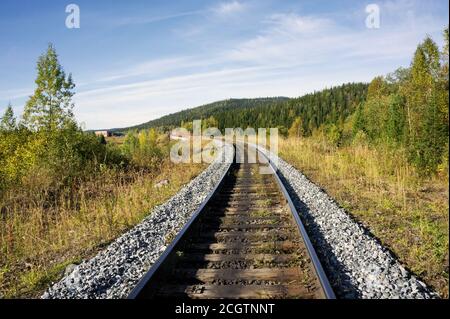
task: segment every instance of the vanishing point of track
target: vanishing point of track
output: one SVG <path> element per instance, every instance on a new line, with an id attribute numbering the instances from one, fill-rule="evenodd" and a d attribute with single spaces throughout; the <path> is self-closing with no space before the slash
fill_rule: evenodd
<path id="1" fill-rule="evenodd" d="M 317 299 L 334 298 L 334 294 L 331 288 L 291 199 L 276 171 L 274 165 L 270 162 L 273 174 L 260 174 L 260 164 L 249 164 L 246 157 L 245 163 L 232 163 L 216 187 L 162 255 L 131 293 L 129 297 L 142 299 L 175 297 L 217 299 L 222 298 L 264 299 L 285 298 Z M 257 154 L 266 158 L 261 152 Z"/>

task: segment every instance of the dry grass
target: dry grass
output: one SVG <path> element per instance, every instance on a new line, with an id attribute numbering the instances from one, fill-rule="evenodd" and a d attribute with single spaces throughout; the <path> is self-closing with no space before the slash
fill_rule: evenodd
<path id="1" fill-rule="evenodd" d="M 119 146 L 123 145 L 125 138 L 125 136 L 110 136 L 105 138 L 108 144 L 109 143 L 114 144 Z"/>
<path id="2" fill-rule="evenodd" d="M 404 264 L 440 293 L 442 297 L 448 298 L 449 205 L 448 167 L 443 167 L 439 176 L 424 180 L 418 177 L 414 169 L 407 162 L 403 150 L 381 149 L 377 150 L 364 145 L 345 146 L 337 149 L 329 146 L 323 138 L 316 136 L 310 138 L 280 140 L 280 156 L 296 167 L 316 183 L 322 187 L 356 218 L 366 226 L 378 238 L 395 253 Z"/>
<path id="3" fill-rule="evenodd" d="M 108 170 L 88 181 L 84 182 L 76 190 L 68 189 L 49 201 L 49 194 L 32 194 L 19 190 L 9 192 L 0 201 L 0 251 L 0 296 L 9 297 L 36 297 L 47 287 L 50 282 L 58 279 L 67 265 L 90 256 L 143 219 L 153 207 L 165 201 L 178 191 L 181 187 L 201 172 L 204 166 L 191 164 L 175 165 L 166 160 L 158 172 L 152 173 L 123 172 Z M 166 186 L 156 189 L 153 184 L 166 178 L 171 182 Z"/>

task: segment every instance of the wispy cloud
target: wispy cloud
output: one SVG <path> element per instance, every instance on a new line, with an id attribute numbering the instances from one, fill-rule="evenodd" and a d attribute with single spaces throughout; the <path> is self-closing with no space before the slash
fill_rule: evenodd
<path id="1" fill-rule="evenodd" d="M 99 78 L 95 81 L 102 82 L 107 82 L 121 80 L 134 77 L 145 75 L 159 76 L 170 71 L 177 70 L 181 68 L 189 67 L 198 65 L 192 58 L 188 57 L 174 57 L 170 58 L 165 58 L 152 60 L 139 63 L 133 66 L 127 68 L 118 72 L 117 71 L 108 75 Z"/>
<path id="2" fill-rule="evenodd" d="M 218 5 L 213 8 L 213 11 L 217 13 L 219 15 L 225 16 L 241 12 L 245 10 L 246 6 L 244 3 L 234 0 L 232 1 L 219 3 Z"/>
<path id="3" fill-rule="evenodd" d="M 440 32 L 443 26 L 442 21 L 433 20 L 425 14 L 414 16 L 415 28 L 411 33 L 410 22 L 411 14 L 404 16 L 390 1 L 385 7 L 385 27 L 378 30 L 367 30 L 362 19 L 360 28 L 351 27 L 341 24 L 330 16 L 301 15 L 293 12 L 269 14 L 261 22 L 262 28 L 258 33 L 244 41 L 239 41 L 225 51 L 195 56 L 184 56 L 140 63 L 122 72 L 118 75 L 103 79 L 110 80 L 141 75 L 151 72 L 161 75 L 151 80 L 138 79 L 127 84 L 111 85 L 106 88 L 82 92 L 77 98 L 78 105 L 82 107 L 81 113 L 87 118 L 91 109 L 98 110 L 100 106 L 104 106 L 106 111 L 118 112 L 126 108 L 132 109 L 133 113 L 126 117 L 121 117 L 121 123 L 134 124 L 184 108 L 191 107 L 218 99 L 233 97 L 272 96 L 278 95 L 295 96 L 317 89 L 349 81 L 366 81 L 377 75 L 391 71 L 396 67 L 409 60 L 417 44 L 427 33 Z M 238 10 L 239 5 L 229 1 L 218 6 L 224 14 Z M 172 69 L 185 70 L 185 75 L 167 75 Z M 397 21 L 396 25 L 390 24 L 390 19 Z M 413 10 L 408 3 L 409 11 Z"/>
<path id="4" fill-rule="evenodd" d="M 217 5 L 210 8 L 204 8 L 206 9 L 188 11 L 152 16 L 127 16 L 117 19 L 112 20 L 115 27 L 121 27 L 133 25 L 142 25 L 160 22 L 193 16 L 204 15 L 210 14 L 212 12 L 219 16 L 230 16 L 230 15 L 242 12 L 247 8 L 247 5 L 243 3 L 235 0 L 228 2 L 222 2 Z"/>
<path id="5" fill-rule="evenodd" d="M 319 33 L 322 33 L 336 27 L 335 23 L 331 19 L 318 17 L 314 16 L 301 16 L 297 14 L 293 13 L 282 14 L 278 13 L 279 14 L 273 14 L 268 20 L 267 18 L 267 23 L 272 25 L 270 32 L 274 32 L 288 34 L 306 34 L 311 36 L 315 36 Z"/>
<path id="6" fill-rule="evenodd" d="M 199 15 L 205 12 L 204 10 L 195 10 L 197 11 L 192 11 L 180 12 L 171 14 L 155 16 L 144 16 L 124 17 L 120 19 L 114 20 L 113 24 L 117 27 L 127 26 L 132 25 L 141 25 L 159 22 L 179 18 L 192 16 Z"/>
<path id="7" fill-rule="evenodd" d="M 380 1 L 382 20 L 381 29 L 373 30 L 367 29 L 364 22 L 366 17 L 364 5 L 360 3 L 338 12 L 324 13 L 305 12 L 276 5 L 277 9 L 260 9 L 259 15 L 255 14 L 259 2 L 231 1 L 219 2 L 198 10 L 151 17 L 118 19 L 117 26 L 138 25 L 191 16 L 186 23 L 176 24 L 183 32 L 170 34 L 174 36 L 169 45 L 174 51 L 164 49 L 152 59 L 137 61 L 123 68 L 89 74 L 90 81 L 78 85 L 75 101 L 77 118 L 91 128 L 126 126 L 141 123 L 178 110 L 226 98 L 269 96 L 297 96 L 329 86 L 351 81 L 368 81 L 375 76 L 389 72 L 400 66 L 407 66 L 418 43 L 429 33 L 439 42 L 442 29 L 448 24 L 448 16 L 436 14 L 429 3 L 425 4 L 417 0 L 396 0 Z M 0 91 L 0 97 L 28 95 L 30 90 Z M 184 50 L 186 42 L 193 46 Z M 197 35 L 187 40 L 187 34 Z M 230 23 L 235 17 L 239 24 Z"/>
<path id="8" fill-rule="evenodd" d="M 31 88 L 22 88 L 24 89 L 20 89 L 6 90 L 0 91 L 0 97 L 6 97 L 10 99 L 11 100 L 28 97 L 30 95 L 33 93 L 33 89 Z"/>

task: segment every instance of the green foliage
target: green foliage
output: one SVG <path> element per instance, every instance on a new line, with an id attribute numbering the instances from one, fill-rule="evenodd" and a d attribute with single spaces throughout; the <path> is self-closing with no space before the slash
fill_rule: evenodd
<path id="1" fill-rule="evenodd" d="M 427 37 L 417 48 L 409 70 L 400 69 L 386 78 L 376 77 L 369 86 L 367 100 L 361 107 L 357 109 L 353 117 L 353 133 L 365 132 L 369 140 L 372 144 L 382 143 L 391 146 L 404 146 L 408 151 L 410 163 L 414 164 L 421 175 L 433 175 L 449 155 L 445 154 L 448 143 L 448 62 L 440 63 L 448 58 L 448 30 L 446 30 L 446 43 L 442 52 L 431 38 Z"/>
<path id="2" fill-rule="evenodd" d="M 209 128 L 218 128 L 219 126 L 219 124 L 217 120 L 212 116 L 211 116 L 203 120 L 202 121 L 202 130 L 205 130 Z"/>
<path id="3" fill-rule="evenodd" d="M 0 120 L 0 132 L 8 132 L 13 131 L 17 128 L 16 119 L 11 105 L 10 103 L 7 107 L 5 112 L 3 116 Z"/>
<path id="4" fill-rule="evenodd" d="M 278 97 L 280 98 L 268 98 L 246 99 L 232 99 L 216 102 L 164 116 L 159 119 L 148 122 L 134 127 L 120 129 L 118 130 L 123 132 L 133 130 L 139 130 L 151 128 L 160 128 L 166 131 L 180 126 L 192 131 L 192 120 L 206 119 L 212 116 L 220 123 L 220 128 L 231 127 L 236 127 L 234 126 L 225 126 L 239 118 L 239 115 L 235 116 L 232 114 L 238 114 L 241 110 L 268 105 L 281 103 L 288 100 L 288 98 Z"/>
<path id="5" fill-rule="evenodd" d="M 379 76 L 372 80 L 368 88 L 367 99 L 369 100 L 378 98 L 383 96 L 389 94 L 388 86 L 386 82 L 383 77 Z"/>
<path id="6" fill-rule="evenodd" d="M 360 104 L 357 108 L 352 118 L 353 122 L 352 124 L 353 128 L 353 132 L 356 136 L 357 132 L 364 131 L 366 127 L 366 118 L 364 114 L 364 108 L 363 104 Z"/>
<path id="7" fill-rule="evenodd" d="M 368 139 L 367 135 L 364 131 L 360 130 L 355 134 L 355 135 L 353 139 L 352 144 L 355 145 L 364 146 L 368 144 Z"/>
<path id="8" fill-rule="evenodd" d="M 207 119 L 212 116 L 217 122 L 219 128 L 223 133 L 225 128 L 235 128 L 239 127 L 245 129 L 249 127 L 256 128 L 281 127 L 290 128 L 298 116 L 303 120 L 303 134 L 308 135 L 323 124 L 336 124 L 343 121 L 355 111 L 356 107 L 365 100 L 367 92 L 367 84 L 359 83 L 350 83 L 306 95 L 302 97 L 293 99 L 281 98 L 237 99 L 222 101 L 168 115 L 156 120 L 131 128 L 120 129 L 124 131 L 136 129 L 156 128 L 165 130 L 181 126 L 192 131 L 192 120 Z"/>
<path id="9" fill-rule="evenodd" d="M 194 131 L 193 130 L 193 123 L 192 121 L 188 121 L 186 122 L 182 121 L 180 125 L 183 129 L 184 128 L 190 132 Z"/>
<path id="10" fill-rule="evenodd" d="M 73 117 L 72 110 L 73 105 L 71 101 L 74 85 L 70 76 L 66 77 L 59 63 L 54 48 L 50 45 L 46 53 L 39 58 L 37 69 L 38 75 L 36 81 L 37 87 L 34 94 L 27 103 L 23 115 L 23 122 L 16 124 L 12 108 L 8 107 L 1 121 L 0 137 L 0 192 L 17 187 L 27 187 L 31 190 L 44 191 L 50 194 L 68 186 L 72 187 L 78 181 L 100 169 L 102 165 L 114 166 L 126 164 L 126 158 L 122 156 L 119 150 L 113 146 L 106 145 L 105 141 L 100 140 L 93 134 L 84 133 L 78 126 Z"/>
<path id="11" fill-rule="evenodd" d="M 151 129 L 147 130 L 143 130 L 139 132 L 135 131 L 131 131 L 127 133 L 122 149 L 123 152 L 128 159 L 136 166 L 142 168 L 154 168 L 159 166 L 162 162 L 164 151 L 161 144 L 166 145 L 166 139 L 159 136 L 155 129 Z"/>
<path id="12" fill-rule="evenodd" d="M 440 76 L 441 68 L 439 51 L 437 46 L 430 38 L 426 38 L 424 42 L 419 46 L 415 54 L 411 67 L 412 71 L 410 80 L 404 89 L 408 94 L 406 97 L 406 103 L 408 111 L 407 115 L 409 131 L 408 140 L 408 147 L 410 160 L 420 169 L 421 173 L 429 175 L 435 171 L 441 160 L 441 155 L 448 137 L 448 120 L 444 110 L 448 108 L 448 89 L 444 91 Z"/>
<path id="13" fill-rule="evenodd" d="M 304 134 L 303 123 L 302 119 L 299 117 L 297 117 L 294 121 L 288 132 L 289 137 L 295 137 L 300 138 L 298 137 L 303 137 Z"/>
<path id="14" fill-rule="evenodd" d="M 57 55 L 54 48 L 50 43 L 46 53 L 39 57 L 37 65 L 37 77 L 35 82 L 37 86 L 34 93 L 27 102 L 25 107 L 23 116 L 25 125 L 32 130 L 41 130 L 39 129 L 54 130 L 74 123 L 72 108 L 73 110 L 72 96 L 74 95 L 73 90 L 75 86 L 70 75 L 66 77 L 66 75 L 58 61 Z"/>
<path id="15" fill-rule="evenodd" d="M 404 141 L 405 129 L 406 128 L 405 124 L 406 114 L 404 108 L 404 98 L 397 94 L 393 94 L 389 96 L 389 104 L 387 112 L 387 117 L 384 134 L 385 136 L 385 140 L 389 143 L 401 143 Z"/>
<path id="16" fill-rule="evenodd" d="M 410 157 L 412 162 L 421 170 L 420 172 L 424 175 L 430 175 L 436 171 L 438 167 L 442 162 L 442 154 L 444 154 L 446 143 L 448 143 L 448 127 L 442 124 L 442 119 L 443 115 L 439 107 L 440 101 L 439 92 L 433 92 L 433 93 L 424 112 L 421 127 L 423 131 L 420 132 L 413 141 L 410 146 Z"/>
<path id="17" fill-rule="evenodd" d="M 288 137 L 288 129 L 284 126 L 282 125 L 277 127 L 278 129 L 278 131 L 279 135 L 285 138 Z"/>
<path id="18" fill-rule="evenodd" d="M 342 129 L 336 125 L 334 124 L 332 124 L 328 126 L 326 130 L 326 136 L 328 141 L 330 145 L 335 146 L 339 146 L 341 142 L 342 136 Z"/>
<path id="19" fill-rule="evenodd" d="M 105 145 L 107 144 L 106 137 L 105 139 L 104 135 L 100 135 L 97 137 L 99 142 L 101 142 L 99 143 Z"/>

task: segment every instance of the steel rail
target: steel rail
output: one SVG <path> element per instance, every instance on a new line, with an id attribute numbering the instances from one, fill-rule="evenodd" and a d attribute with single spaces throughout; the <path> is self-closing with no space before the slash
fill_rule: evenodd
<path id="1" fill-rule="evenodd" d="M 306 230 L 300 218 L 300 216 L 289 194 L 278 173 L 278 168 L 269 157 L 263 152 L 256 147 L 259 153 L 263 155 L 267 160 L 273 172 L 278 185 L 286 200 L 293 215 L 306 247 L 309 254 L 317 276 L 323 289 L 327 299 L 337 299 L 334 292 L 325 273 L 315 250 L 310 240 Z"/>
<path id="2" fill-rule="evenodd" d="M 158 259 L 151 267 L 149 271 L 144 275 L 135 287 L 130 293 L 126 299 L 136 299 L 140 293 L 151 279 L 166 259 L 168 257 L 190 227 L 197 219 L 199 215 L 203 212 L 204 207 L 208 204 L 211 198 L 213 197 L 225 178 L 225 177 L 230 171 L 231 166 L 233 162 L 231 162 L 216 184 L 212 191 L 208 195 L 191 217 L 178 234 L 172 242 L 165 250 L 164 252 Z M 224 152 L 223 156 L 226 157 L 226 151 L 224 147 Z"/>
<path id="3" fill-rule="evenodd" d="M 336 299 L 335 295 L 333 291 L 309 237 L 292 200 L 278 173 L 278 169 L 269 157 L 256 147 L 252 145 L 261 154 L 265 157 L 268 162 L 271 169 L 274 174 L 277 184 L 285 199 L 296 222 L 297 226 L 313 265 L 315 271 L 325 295 L 326 299 Z M 172 242 L 158 259 L 151 267 L 149 271 L 143 276 L 135 287 L 128 296 L 128 299 L 136 299 L 151 280 L 164 262 L 174 249 L 191 226 L 197 219 L 211 199 L 217 192 L 230 170 L 232 163 L 229 163 L 228 167 L 219 180 L 212 191 L 208 195 L 181 230 Z M 234 148 L 235 156 L 237 151 L 236 145 Z"/>

